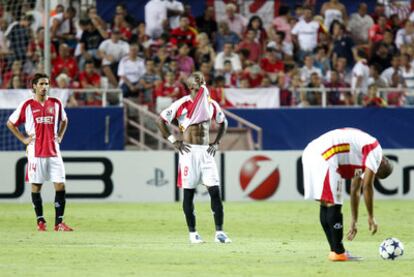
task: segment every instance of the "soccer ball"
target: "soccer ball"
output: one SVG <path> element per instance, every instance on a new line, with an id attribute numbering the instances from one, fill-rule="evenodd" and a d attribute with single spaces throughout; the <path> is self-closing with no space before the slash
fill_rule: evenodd
<path id="1" fill-rule="evenodd" d="M 381 257 L 385 260 L 393 260 L 397 258 L 402 256 L 404 252 L 404 246 L 402 242 L 396 238 L 386 238 L 381 244 L 379 248 L 379 253 Z"/>

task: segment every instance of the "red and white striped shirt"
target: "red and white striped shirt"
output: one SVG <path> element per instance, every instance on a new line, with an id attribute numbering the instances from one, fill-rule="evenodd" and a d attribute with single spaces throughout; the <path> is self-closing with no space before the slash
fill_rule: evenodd
<path id="1" fill-rule="evenodd" d="M 22 102 L 14 112 L 9 116 L 9 121 L 17 127 L 21 124 L 24 124 L 27 135 L 34 135 L 34 139 L 27 147 L 27 154 L 32 157 L 57 157 L 60 153 L 59 145 L 57 141 L 58 128 L 61 121 L 66 121 L 67 117 L 62 104 L 58 98 L 52 97 L 47 97 L 46 101 L 42 104 L 33 98 L 28 99 Z"/>

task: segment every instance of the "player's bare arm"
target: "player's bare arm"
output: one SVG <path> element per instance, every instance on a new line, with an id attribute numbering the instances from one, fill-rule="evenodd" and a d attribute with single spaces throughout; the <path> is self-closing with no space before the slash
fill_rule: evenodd
<path id="1" fill-rule="evenodd" d="M 15 137 L 24 144 L 26 145 L 30 144 L 30 143 L 33 139 L 33 135 L 26 136 L 22 134 L 19 130 L 12 122 L 8 121 L 7 124 L 8 129 L 12 132 Z"/>
<path id="2" fill-rule="evenodd" d="M 164 138 L 168 139 L 181 154 L 184 154 L 184 152 L 190 152 L 190 148 L 192 147 L 187 144 L 186 144 L 181 140 L 176 139 L 172 134 L 168 123 L 161 118 L 159 118 L 157 122 L 157 125 L 162 134 Z"/>
<path id="3" fill-rule="evenodd" d="M 220 143 L 221 139 L 226 132 L 227 131 L 227 127 L 228 125 L 227 120 L 224 120 L 223 123 L 218 124 L 218 132 L 214 142 L 209 144 L 209 149 L 208 147 L 207 151 L 210 155 L 215 156 L 216 151 L 218 150 L 218 146 Z"/>
<path id="4" fill-rule="evenodd" d="M 67 128 L 68 123 L 68 119 L 66 117 L 66 120 L 62 121 L 61 121 L 57 139 L 59 144 L 60 144 L 63 139 L 65 133 Z"/>
<path id="5" fill-rule="evenodd" d="M 373 200 L 373 196 L 374 192 L 373 189 L 373 185 L 375 177 L 375 174 L 371 169 L 367 168 L 365 170 L 363 181 L 362 180 L 363 185 L 363 189 L 364 199 L 368 214 L 368 220 L 369 230 L 372 234 L 376 233 L 378 229 L 378 225 L 375 220 L 374 215 Z"/>
<path id="6" fill-rule="evenodd" d="M 347 238 L 349 240 L 353 240 L 355 237 L 357 233 L 357 229 L 358 215 L 361 190 L 362 180 L 359 176 L 355 176 L 351 181 L 350 201 L 351 203 L 351 217 L 352 215 L 351 222 L 349 232 L 348 231 Z"/>

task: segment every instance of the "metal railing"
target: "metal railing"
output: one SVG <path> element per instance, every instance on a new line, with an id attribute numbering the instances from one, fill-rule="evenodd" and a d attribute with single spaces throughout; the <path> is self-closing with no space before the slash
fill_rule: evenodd
<path id="1" fill-rule="evenodd" d="M 122 91 L 118 88 L 102 88 L 98 89 L 93 88 L 89 89 L 68 89 L 71 93 L 71 94 L 75 93 L 88 94 L 99 94 L 102 98 L 102 107 L 104 107 L 108 106 L 108 95 L 112 95 L 114 94 L 117 96 L 113 99 L 115 100 L 116 98 L 116 105 L 121 106 L 123 106 L 123 95 Z"/>
<path id="2" fill-rule="evenodd" d="M 291 89 L 292 93 L 297 93 L 301 94 L 305 93 L 306 94 L 312 92 L 317 92 L 321 93 L 321 107 L 328 107 L 328 94 L 333 92 L 350 93 L 353 97 L 355 89 L 349 88 L 328 88 L 330 87 L 312 88 L 301 87 L 299 88 Z M 393 88 L 387 87 L 389 88 L 377 88 L 377 93 L 385 99 L 389 93 L 400 93 L 404 95 L 402 96 L 407 96 L 414 97 L 414 88 Z M 358 107 L 364 107 L 355 102 L 353 106 Z M 342 105 L 332 105 L 336 107 Z"/>
<path id="3" fill-rule="evenodd" d="M 253 136 L 254 144 L 254 149 L 257 150 L 261 150 L 263 147 L 263 133 L 262 128 L 256 125 L 251 122 L 246 120 L 239 116 L 227 110 L 223 110 L 224 114 L 229 118 L 236 121 L 237 123 L 237 127 L 242 128 L 246 128 L 252 131 L 256 132 L 256 136 Z"/>

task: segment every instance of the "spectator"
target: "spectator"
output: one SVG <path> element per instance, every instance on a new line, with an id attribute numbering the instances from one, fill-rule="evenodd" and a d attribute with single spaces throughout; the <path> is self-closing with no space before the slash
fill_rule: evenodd
<path id="1" fill-rule="evenodd" d="M 288 88 L 288 82 L 286 81 L 287 77 L 287 75 L 283 73 L 280 73 L 277 79 L 277 86 L 279 89 L 280 105 L 283 106 L 291 106 L 293 101 L 292 93 Z"/>
<path id="2" fill-rule="evenodd" d="M 139 22 L 135 29 L 132 31 L 132 35 L 129 41 L 130 43 L 135 44 L 143 45 L 146 51 L 148 49 L 150 45 L 150 41 L 148 36 L 145 32 L 145 23 L 143 22 Z"/>
<path id="3" fill-rule="evenodd" d="M 290 61 L 292 60 L 293 52 L 293 45 L 291 42 L 287 42 L 285 39 L 285 33 L 281 31 L 277 31 L 275 35 L 274 36 L 274 40 L 269 42 L 267 45 L 267 48 L 273 48 L 276 52 L 276 56 L 278 60 Z"/>
<path id="4" fill-rule="evenodd" d="M 322 71 L 324 77 L 331 68 L 331 60 L 330 60 L 325 47 L 317 47 L 315 50 L 314 62 L 314 66 L 318 68 Z"/>
<path id="5" fill-rule="evenodd" d="M 272 82 L 269 76 L 265 75 L 265 77 L 264 75 L 261 83 L 260 86 L 262 88 L 267 88 L 272 87 Z"/>
<path id="6" fill-rule="evenodd" d="M 172 30 L 170 34 L 170 41 L 173 45 L 177 46 L 180 44 L 184 43 L 193 48 L 197 47 L 196 46 L 196 41 L 197 31 L 189 25 L 189 18 L 184 16 L 181 16 L 180 21 L 180 26 L 177 28 Z"/>
<path id="7" fill-rule="evenodd" d="M 116 29 L 120 31 L 121 35 L 121 39 L 125 41 L 130 41 L 130 40 L 132 36 L 132 32 L 131 27 L 125 19 L 123 14 L 121 13 L 115 15 L 112 27 L 112 29 Z"/>
<path id="8" fill-rule="evenodd" d="M 296 24 L 292 30 L 292 35 L 293 41 L 296 45 L 298 49 L 297 56 L 296 54 L 297 61 L 301 64 L 303 60 L 306 55 L 310 55 L 317 46 L 318 34 L 320 27 L 318 23 L 312 20 L 312 9 L 308 7 L 304 9 L 304 15 L 303 20 L 301 20 Z"/>
<path id="9" fill-rule="evenodd" d="M 5 34 L 9 42 L 9 48 L 12 55 L 10 60 L 20 60 L 24 62 L 26 58 L 27 51 L 31 36 L 31 28 L 30 30 L 31 16 L 23 16 L 18 23 L 9 29 Z"/>
<path id="10" fill-rule="evenodd" d="M 69 46 L 65 43 L 61 43 L 59 46 L 58 56 L 56 58 L 52 63 L 52 73 L 51 71 L 52 80 L 62 73 L 66 73 L 72 80 L 76 77 L 77 77 L 78 71 L 78 66 L 75 58 L 71 55 Z"/>
<path id="11" fill-rule="evenodd" d="M 335 62 L 338 57 L 344 57 L 347 61 L 349 65 L 350 66 L 354 64 L 354 61 L 353 54 L 352 50 L 354 46 L 354 43 L 351 37 L 348 36 L 344 33 L 346 32 L 345 25 L 336 21 L 332 24 L 332 35 L 334 40 L 333 43 L 333 62 Z"/>
<path id="12" fill-rule="evenodd" d="M 213 48 L 210 43 L 209 39 L 206 33 L 201 33 L 197 35 L 197 47 L 195 51 L 195 60 L 197 65 L 199 66 L 204 62 L 206 62 L 212 65 L 214 64 L 216 54 Z"/>
<path id="13" fill-rule="evenodd" d="M 210 5 L 206 9 L 203 15 L 199 17 L 196 18 L 196 22 L 197 28 L 200 33 L 206 33 L 211 41 L 214 41 L 217 30 L 218 32 L 218 27 L 217 23 L 215 19 L 215 14 L 214 7 Z"/>
<path id="14" fill-rule="evenodd" d="M 402 71 L 400 67 L 401 63 L 400 62 L 400 55 L 395 55 L 394 57 L 393 55 L 391 62 L 391 66 L 383 71 L 381 74 L 381 76 L 385 81 L 387 85 L 387 86 L 391 86 L 392 80 L 392 76 L 395 74 L 397 74 L 401 84 L 402 86 L 404 83 L 404 79 L 402 75 Z"/>
<path id="15" fill-rule="evenodd" d="M 379 17 L 383 16 L 384 17 L 388 17 L 385 14 L 385 9 L 384 4 L 378 1 L 377 1 L 376 5 L 375 3 L 374 11 L 371 15 L 371 16 L 375 23 L 377 23 L 379 18 Z"/>
<path id="16" fill-rule="evenodd" d="M 81 56 L 79 62 L 79 66 L 82 70 L 86 60 L 92 60 L 97 63 L 99 59 L 98 54 L 98 50 L 99 46 L 103 40 L 108 38 L 108 34 L 101 26 L 96 18 L 92 20 L 88 19 L 85 23 L 86 28 L 83 32 L 81 38 L 79 42 Z"/>
<path id="17" fill-rule="evenodd" d="M 356 63 L 352 71 L 352 85 L 351 83 L 353 98 L 354 96 L 354 103 L 360 103 L 363 96 L 367 94 L 369 75 L 369 69 L 366 58 L 367 57 L 366 53 L 362 50 L 358 50 L 356 54 Z"/>
<path id="18" fill-rule="evenodd" d="M 292 27 L 289 21 L 290 8 L 287 6 L 282 5 L 284 6 L 280 6 L 279 11 L 279 15 L 273 20 L 272 25 L 269 29 L 268 31 L 269 35 L 272 40 L 275 40 L 275 35 L 279 32 L 283 32 L 284 34 L 284 39 L 287 43 L 291 43 L 292 42 L 291 33 Z"/>
<path id="19" fill-rule="evenodd" d="M 372 64 L 371 66 L 370 64 L 370 77 L 368 82 L 369 86 L 371 84 L 375 84 L 377 88 L 384 88 L 388 86 L 386 80 L 384 80 L 381 76 L 381 69 L 380 65 L 376 64 Z"/>
<path id="20" fill-rule="evenodd" d="M 38 62 L 42 61 L 42 60 L 44 56 L 44 29 L 45 28 L 41 27 L 37 30 L 36 36 L 31 40 L 29 44 L 27 53 L 27 57 L 30 62 L 30 68 L 33 69 Z M 53 44 L 50 44 L 50 50 L 51 60 L 54 60 L 57 56 L 56 49 Z"/>
<path id="21" fill-rule="evenodd" d="M 399 29 L 396 35 L 395 42 L 396 46 L 397 46 L 399 50 L 402 44 L 412 44 L 414 41 L 414 23 L 410 21 L 407 21 L 405 24 L 404 28 Z"/>
<path id="22" fill-rule="evenodd" d="M 145 74 L 146 70 L 144 60 L 138 57 L 138 53 L 139 49 L 138 45 L 133 45 L 129 46 L 129 51 L 128 56 L 122 58 L 119 64 L 117 73 L 120 79 L 119 85 L 123 93 L 124 97 L 138 97 L 139 91 L 141 87 L 139 86 L 139 82 L 142 76 Z"/>
<path id="23" fill-rule="evenodd" d="M 79 75 L 80 88 L 87 89 L 95 88 L 99 89 L 101 86 L 101 79 L 100 75 L 96 72 L 94 64 L 92 61 L 86 61 L 84 71 L 81 71 Z"/>
<path id="24" fill-rule="evenodd" d="M 238 75 L 233 69 L 231 61 L 227 60 L 225 60 L 224 65 L 222 72 L 222 74 L 225 79 L 225 87 L 237 87 L 238 83 Z"/>
<path id="25" fill-rule="evenodd" d="M 266 52 L 264 58 L 262 58 L 260 62 L 260 66 L 264 73 L 268 76 L 269 76 L 272 81 L 272 82 L 276 82 L 277 77 L 279 73 L 284 71 L 284 64 L 282 60 L 277 59 L 277 57 L 278 53 L 276 49 L 272 47 L 268 47 L 267 49 L 266 47 Z"/>
<path id="26" fill-rule="evenodd" d="M 388 4 L 385 7 L 385 14 L 387 17 L 391 17 L 392 15 L 396 15 L 401 22 L 403 22 L 409 18 L 412 3 L 409 1 L 383 0 L 381 1 Z"/>
<path id="27" fill-rule="evenodd" d="M 223 51 L 225 43 L 230 43 L 234 45 L 236 45 L 239 43 L 240 39 L 236 33 L 231 31 L 230 30 L 227 22 L 220 22 L 219 25 L 219 31 L 216 37 L 216 45 L 215 49 L 217 53 Z"/>
<path id="28" fill-rule="evenodd" d="M 358 12 L 352 14 L 349 21 L 348 26 L 351 36 L 356 45 L 364 44 L 368 44 L 368 33 L 374 22 L 370 15 L 367 14 L 368 7 L 366 3 L 363 2 L 358 5 Z"/>
<path id="29" fill-rule="evenodd" d="M 307 94 L 302 96 L 303 101 L 302 102 L 308 105 L 313 106 L 321 106 L 322 104 L 322 94 L 321 90 L 325 89 L 323 83 L 322 85 L 321 77 L 318 73 L 314 72 L 313 72 L 310 77 L 310 81 L 307 87 L 313 89 L 319 89 L 317 90 L 311 90 L 306 92 L 306 93 Z"/>
<path id="30" fill-rule="evenodd" d="M 404 94 L 404 90 L 402 89 L 401 84 L 400 76 L 396 73 L 395 72 L 392 76 L 392 81 L 390 86 L 391 88 L 395 88 L 395 91 L 389 91 L 387 94 L 387 101 L 389 105 L 398 106 L 402 106 L 406 104 L 406 99 Z M 407 104 L 412 104 L 408 102 Z"/>
<path id="31" fill-rule="evenodd" d="M 243 78 L 247 78 L 249 81 L 250 87 L 253 88 L 260 87 L 262 83 L 264 76 L 261 72 L 261 69 L 259 65 L 255 64 L 247 68 L 243 74 Z"/>
<path id="32" fill-rule="evenodd" d="M 372 84 L 368 86 L 368 90 L 367 94 L 363 99 L 363 106 L 366 107 L 385 107 L 386 105 L 386 103 L 384 99 L 380 97 L 378 93 L 378 89 L 375 84 Z"/>
<path id="33" fill-rule="evenodd" d="M 238 50 L 243 49 L 249 49 L 250 54 L 248 58 L 251 62 L 256 63 L 258 62 L 262 54 L 262 45 L 258 42 L 255 40 L 256 36 L 256 31 L 253 29 L 247 29 L 245 37 L 239 44 L 238 46 Z"/>
<path id="34" fill-rule="evenodd" d="M 74 49 L 76 45 L 76 41 L 75 37 L 76 33 L 74 18 L 76 15 L 76 9 L 70 5 L 63 13 L 59 13 L 54 16 L 50 19 L 51 23 L 51 38 L 54 42 L 56 47 L 62 42 L 67 44 L 70 48 Z"/>
<path id="35" fill-rule="evenodd" d="M 21 89 L 25 88 L 24 82 L 21 78 L 20 74 L 15 74 L 17 75 L 13 75 L 8 85 L 7 89 Z"/>
<path id="36" fill-rule="evenodd" d="M 308 84 L 311 80 L 311 76 L 314 72 L 315 73 L 320 77 L 322 77 L 322 70 L 314 66 L 314 60 L 312 56 L 311 55 L 307 55 L 309 56 L 306 56 L 304 61 L 304 65 L 300 70 L 300 76 L 301 80 L 304 84 Z"/>
<path id="37" fill-rule="evenodd" d="M 12 66 L 10 70 L 4 73 L 3 77 L 2 88 L 6 89 L 7 88 L 11 86 L 12 86 L 12 80 L 13 76 L 20 75 L 21 75 L 20 80 L 22 80 L 24 84 L 25 84 L 28 78 L 27 79 L 27 75 L 24 74 L 22 68 L 23 68 L 22 61 L 18 60 L 14 60 L 12 64 Z"/>
<path id="38" fill-rule="evenodd" d="M 351 105 L 352 101 L 352 96 L 350 92 L 346 91 L 342 90 L 348 88 L 348 85 L 340 80 L 338 72 L 334 70 L 332 70 L 330 75 L 330 79 L 325 83 L 325 87 L 328 89 L 327 92 L 327 99 L 328 105 Z"/>
<path id="39" fill-rule="evenodd" d="M 403 79 L 404 79 L 405 85 L 408 90 L 408 92 L 413 93 L 414 91 L 414 68 L 411 63 L 411 59 L 410 55 L 406 54 L 402 54 L 401 57 L 401 71 Z M 413 105 L 414 103 L 414 97 L 412 96 L 407 96 L 406 99 L 408 104 Z"/>
<path id="40" fill-rule="evenodd" d="M 164 0 L 149 0 L 145 6 L 145 21 L 146 33 L 149 37 L 154 39 L 159 38 L 164 31 L 165 27 L 168 25 L 167 18 L 167 7 Z"/>
<path id="41" fill-rule="evenodd" d="M 189 23 L 192 28 L 197 29 L 196 21 L 194 15 L 193 17 L 192 12 L 191 5 L 187 3 L 184 5 L 184 9 L 183 16 L 190 18 L 189 19 Z"/>
<path id="42" fill-rule="evenodd" d="M 119 30 L 114 29 L 109 39 L 104 40 L 99 46 L 98 51 L 98 55 L 102 60 L 102 70 L 104 74 L 108 79 L 109 83 L 113 87 L 118 87 L 118 81 L 116 77 L 118 70 L 118 64 L 121 59 L 128 54 L 129 50 L 129 44 L 119 39 L 121 35 Z"/>
<path id="43" fill-rule="evenodd" d="M 243 78 L 240 79 L 240 86 L 239 84 L 240 89 L 246 89 L 250 88 L 250 82 L 248 78 L 243 77 Z"/>
<path id="44" fill-rule="evenodd" d="M 339 81 L 348 84 L 346 85 L 350 85 L 352 76 L 351 71 L 348 71 L 347 68 L 347 61 L 345 58 L 341 58 L 341 57 L 337 59 L 333 66 L 333 69 L 338 73 Z M 326 77 L 327 80 L 330 80 L 331 76 L 330 78 L 331 71 L 328 71 Z"/>
<path id="45" fill-rule="evenodd" d="M 371 44 L 372 45 L 383 40 L 385 31 L 390 28 L 387 25 L 387 19 L 384 15 L 380 15 L 376 24 L 372 25 L 370 29 L 369 30 L 369 41 Z"/>
<path id="46" fill-rule="evenodd" d="M 225 90 L 224 90 L 226 87 L 225 82 L 225 78 L 221 75 L 217 76 L 216 75 L 214 82 L 214 86 L 211 91 L 211 98 L 219 103 L 220 106 L 224 108 L 227 108 L 232 106 L 230 102 L 226 99 L 225 94 Z"/>
<path id="47" fill-rule="evenodd" d="M 250 19 L 248 23 L 247 28 L 244 34 L 246 36 L 249 30 L 254 30 L 256 35 L 254 39 L 255 39 L 256 42 L 260 43 L 261 47 L 263 50 L 267 42 L 268 38 L 267 32 L 263 26 L 263 22 L 261 18 L 257 15 L 253 15 Z"/>
<path id="48" fill-rule="evenodd" d="M 237 8 L 235 4 L 231 3 L 230 3 L 226 5 L 226 16 L 224 20 L 228 24 L 229 28 L 232 32 L 236 33 L 239 38 L 241 38 L 243 34 L 246 27 L 247 22 L 246 18 L 241 15 L 237 13 Z"/>
<path id="49" fill-rule="evenodd" d="M 389 54 L 394 55 L 398 53 L 399 51 L 399 50 L 394 42 L 394 35 L 391 31 L 387 29 L 384 33 L 384 37 L 382 41 L 378 43 L 382 43 L 387 47 L 388 51 Z"/>
<path id="50" fill-rule="evenodd" d="M 211 86 L 213 83 L 213 66 L 211 63 L 207 62 L 202 62 L 199 69 L 200 72 L 203 73 L 205 81 L 207 85 L 207 86 Z"/>
<path id="51" fill-rule="evenodd" d="M 87 16 L 92 22 L 96 29 L 101 30 L 99 29 L 105 30 L 107 29 L 107 25 L 105 21 L 98 15 L 97 10 L 95 6 L 89 6 L 87 9 Z M 103 34 L 101 35 L 106 38 Z"/>
<path id="52" fill-rule="evenodd" d="M 224 64 L 226 60 L 230 62 L 234 71 L 239 73 L 242 69 L 240 59 L 238 55 L 233 51 L 233 44 L 231 43 L 225 43 L 224 47 L 223 52 L 218 53 L 215 62 L 214 68 L 220 76 L 224 69 Z"/>
<path id="53" fill-rule="evenodd" d="M 136 25 L 136 21 L 134 17 L 128 13 L 128 10 L 125 4 L 121 3 L 120 3 L 116 5 L 115 16 L 116 18 L 116 15 L 121 15 L 124 20 L 125 20 L 129 27 L 130 26 L 134 26 Z"/>
<path id="54" fill-rule="evenodd" d="M 165 4 L 167 8 L 167 15 L 169 23 L 169 28 L 172 30 L 178 28 L 180 25 L 180 17 L 183 15 L 184 11 L 184 6 L 180 1 L 174 0 L 168 0 L 170 1 L 165 1 Z"/>
<path id="55" fill-rule="evenodd" d="M 320 14 L 325 18 L 324 22 L 324 26 L 329 30 L 331 26 L 331 25 L 335 20 L 344 23 L 347 21 L 347 14 L 346 7 L 338 0 L 329 0 L 324 3 L 321 8 Z"/>
<path id="56" fill-rule="evenodd" d="M 67 74 L 63 73 L 62 73 L 57 76 L 56 79 L 57 88 L 64 90 L 66 90 L 65 94 L 66 93 L 69 94 L 66 104 L 66 107 L 76 107 L 79 105 L 72 91 L 68 90 L 71 86 L 70 81 L 71 83 L 71 80 Z"/>
<path id="57" fill-rule="evenodd" d="M 141 77 L 138 83 L 138 87 L 143 91 L 143 102 L 148 105 L 152 108 L 154 98 L 154 94 L 153 91 L 155 87 L 161 84 L 161 77 L 156 73 L 154 60 L 148 59 L 145 62 L 145 72 Z"/>
<path id="58" fill-rule="evenodd" d="M 178 65 L 178 69 L 181 75 L 186 78 L 187 77 L 193 72 L 195 68 L 195 64 L 193 58 L 189 56 L 190 49 L 188 45 L 186 43 L 182 43 L 178 45 L 179 49 L 179 50 L 178 54 L 176 58 Z"/>
<path id="59" fill-rule="evenodd" d="M 157 112 L 161 111 L 167 107 L 173 102 L 181 97 L 185 95 L 183 85 L 175 80 L 175 76 L 173 72 L 168 71 L 164 76 L 164 80 L 157 85 L 154 90 L 155 98 L 155 105 L 156 105 L 155 109 Z"/>
<path id="60" fill-rule="evenodd" d="M 378 64 L 380 67 L 380 72 L 391 66 L 391 60 L 392 56 L 389 52 L 387 46 L 383 43 L 379 43 L 377 47 L 377 49 L 370 60 L 370 64 Z"/>

